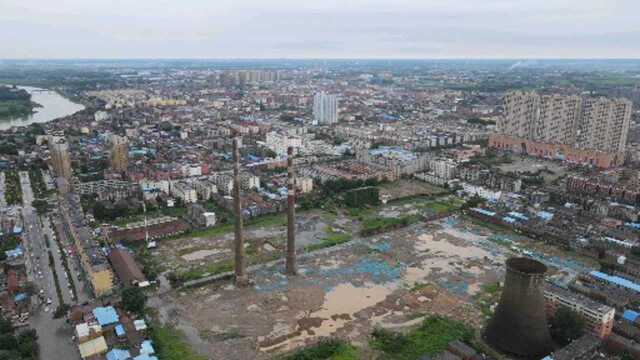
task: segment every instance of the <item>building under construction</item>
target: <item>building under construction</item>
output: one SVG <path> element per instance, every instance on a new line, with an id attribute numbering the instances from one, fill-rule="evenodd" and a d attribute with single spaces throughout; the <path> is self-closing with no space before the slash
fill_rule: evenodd
<path id="1" fill-rule="evenodd" d="M 111 141 L 110 164 L 113 171 L 117 172 L 122 173 L 127 171 L 128 163 L 128 142 L 126 137 L 115 135 L 111 135 Z"/>
<path id="2" fill-rule="evenodd" d="M 544 292 L 546 265 L 529 258 L 509 258 L 506 263 L 507 268 L 503 292 L 499 303 L 492 318 L 489 322 L 484 335 L 488 343 L 497 349 L 507 354 L 526 359 L 539 359 L 553 350 L 551 338 L 546 317 Z"/>
<path id="3" fill-rule="evenodd" d="M 72 171 L 71 162 L 68 144 L 64 138 L 56 137 L 51 137 L 49 140 L 49 145 L 51 157 L 52 165 L 56 176 L 64 178 L 68 181 L 70 181 L 72 177 Z"/>

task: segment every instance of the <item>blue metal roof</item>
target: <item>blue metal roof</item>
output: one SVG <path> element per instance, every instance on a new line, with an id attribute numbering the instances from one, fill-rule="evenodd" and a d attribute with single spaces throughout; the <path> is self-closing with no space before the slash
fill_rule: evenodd
<path id="1" fill-rule="evenodd" d="M 117 323 L 120 320 L 114 307 L 110 306 L 108 307 L 97 307 L 93 309 L 93 313 L 96 318 L 98 322 L 101 326 L 105 326 Z"/>
<path id="2" fill-rule="evenodd" d="M 590 275 L 596 278 L 625 288 L 640 293 L 640 285 L 637 284 L 627 279 L 621 277 L 609 275 L 598 271 L 591 271 Z"/>
<path id="3" fill-rule="evenodd" d="M 640 317 L 640 313 L 630 310 L 625 310 L 625 312 L 623 314 L 623 318 L 629 321 L 634 322 Z"/>

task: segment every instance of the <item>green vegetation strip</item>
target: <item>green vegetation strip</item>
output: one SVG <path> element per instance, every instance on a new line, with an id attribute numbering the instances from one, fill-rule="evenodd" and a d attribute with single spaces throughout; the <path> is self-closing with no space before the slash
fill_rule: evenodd
<path id="1" fill-rule="evenodd" d="M 356 360 L 360 359 L 357 349 L 351 345 L 341 340 L 335 339 L 327 339 L 329 340 L 324 340 L 315 345 L 302 349 L 301 349 L 290 355 L 282 357 L 281 360 Z"/>
<path id="2" fill-rule="evenodd" d="M 368 236 L 385 232 L 395 229 L 408 226 L 417 222 L 421 221 L 421 216 L 417 215 L 402 216 L 404 217 L 394 218 L 378 217 L 365 219 L 362 224 L 361 235 L 364 236 Z"/>
<path id="3" fill-rule="evenodd" d="M 373 331 L 371 343 L 372 348 L 381 351 L 383 355 L 380 359 L 407 360 L 416 360 L 425 355 L 433 356 L 445 350 L 450 342 L 456 340 L 460 340 L 466 343 L 471 343 L 474 336 L 474 330 L 462 323 L 437 316 L 426 318 L 420 327 L 405 334 L 383 329 L 377 329 Z"/>
<path id="4" fill-rule="evenodd" d="M 64 302 L 62 295 L 62 291 L 60 286 L 59 281 L 56 270 L 53 255 L 52 253 L 49 249 L 48 253 L 49 263 L 52 273 L 56 290 L 56 293 L 58 298 L 58 302 L 59 306 L 63 306 Z"/>
<path id="5" fill-rule="evenodd" d="M 191 349 L 184 339 L 184 335 L 180 330 L 167 326 L 163 326 L 157 323 L 152 324 L 150 334 L 157 352 L 158 358 L 164 360 L 206 360 L 207 358 L 196 353 Z"/>
<path id="6" fill-rule="evenodd" d="M 22 192 L 19 175 L 17 171 L 9 171 L 5 173 L 5 197 L 7 204 L 12 205 L 22 205 Z"/>
<path id="7" fill-rule="evenodd" d="M 31 187 L 33 191 L 35 198 L 43 198 L 50 194 L 48 194 L 46 186 L 41 169 L 33 168 L 28 171 Z"/>
<path id="8" fill-rule="evenodd" d="M 306 251 L 309 252 L 331 247 L 346 243 L 352 240 L 351 234 L 347 233 L 343 233 L 334 231 L 334 230 L 330 228 L 327 230 L 328 236 L 321 240 L 319 243 L 310 245 L 305 248 Z"/>
<path id="9" fill-rule="evenodd" d="M 60 236 L 56 236 L 56 241 L 60 250 L 61 257 L 62 263 L 64 270 L 68 276 L 67 278 L 69 283 L 71 287 L 71 290 L 73 294 L 73 298 L 77 300 L 77 290 L 74 282 L 72 278 L 72 273 L 69 268 L 68 257 L 65 248 L 60 240 Z M 48 236 L 45 235 L 46 239 L 48 243 Z"/>

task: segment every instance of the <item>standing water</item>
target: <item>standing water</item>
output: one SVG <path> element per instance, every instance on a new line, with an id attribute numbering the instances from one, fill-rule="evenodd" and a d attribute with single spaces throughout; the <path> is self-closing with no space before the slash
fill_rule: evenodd
<path id="1" fill-rule="evenodd" d="M 32 96 L 31 100 L 42 107 L 34 107 L 35 113 L 19 117 L 7 118 L 0 118 L 0 130 L 6 130 L 13 126 L 26 126 L 35 123 L 43 123 L 73 114 L 84 109 L 83 105 L 75 103 L 62 96 L 58 92 L 33 87 L 23 86 L 18 87 L 29 92 Z"/>

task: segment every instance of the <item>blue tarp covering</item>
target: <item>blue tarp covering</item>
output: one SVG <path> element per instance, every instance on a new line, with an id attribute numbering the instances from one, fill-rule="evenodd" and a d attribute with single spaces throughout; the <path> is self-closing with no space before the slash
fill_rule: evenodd
<path id="1" fill-rule="evenodd" d="M 630 310 L 625 310 L 625 311 L 623 314 L 623 318 L 629 321 L 634 322 L 637 320 L 640 315 L 640 313 Z"/>
<path id="2" fill-rule="evenodd" d="M 555 214 L 545 211 L 541 211 L 537 213 L 537 216 L 542 219 L 546 221 L 548 221 L 552 219 L 554 215 Z"/>
<path id="3" fill-rule="evenodd" d="M 627 226 L 633 228 L 637 230 L 640 230 L 640 223 L 628 223 L 630 222 L 624 224 Z"/>
<path id="4" fill-rule="evenodd" d="M 484 215 L 489 216 L 491 217 L 496 215 L 496 213 L 491 211 L 480 208 L 472 208 L 471 210 L 475 211 L 476 212 Z"/>
<path id="5" fill-rule="evenodd" d="M 13 227 L 13 233 L 16 234 L 21 234 L 23 230 L 22 227 L 16 225 L 16 226 Z"/>
<path id="6" fill-rule="evenodd" d="M 7 258 L 12 259 L 17 258 L 23 256 L 24 252 L 21 246 L 18 246 L 14 249 L 5 251 L 5 254 Z"/>
<path id="7" fill-rule="evenodd" d="M 154 354 L 155 352 L 154 348 L 153 348 L 151 340 L 146 340 L 142 342 L 140 352 L 142 354 Z"/>
<path id="8" fill-rule="evenodd" d="M 107 307 L 97 307 L 93 309 L 93 313 L 96 318 L 98 322 L 101 326 L 105 326 L 117 323 L 119 319 L 116 310 L 111 306 Z"/>
<path id="9" fill-rule="evenodd" d="M 511 217 L 503 217 L 502 220 L 507 223 L 511 223 L 510 224 L 517 222 L 515 221 L 517 220 Z"/>
<path id="10" fill-rule="evenodd" d="M 598 271 L 594 271 L 590 272 L 591 277 L 592 276 L 603 281 L 609 282 L 624 288 L 640 293 L 640 285 L 637 284 L 627 279 L 616 276 L 612 276 Z"/>
<path id="11" fill-rule="evenodd" d="M 114 348 L 106 354 L 106 359 L 109 360 L 127 360 L 131 358 L 131 355 L 129 351 L 120 349 Z"/>
<path id="12" fill-rule="evenodd" d="M 27 294 L 23 293 L 20 293 L 16 295 L 14 299 L 15 302 L 19 302 L 27 299 Z"/>
<path id="13" fill-rule="evenodd" d="M 516 212 L 509 212 L 508 215 L 513 218 L 523 221 L 528 221 L 529 219 L 528 217 L 523 214 Z"/>
<path id="14" fill-rule="evenodd" d="M 126 333 L 124 328 L 122 324 L 117 324 L 115 328 L 115 332 L 118 337 L 124 336 Z"/>
<path id="15" fill-rule="evenodd" d="M 134 360 L 158 360 L 158 358 L 156 356 L 144 354 L 142 354 L 140 355 L 135 357 Z"/>

